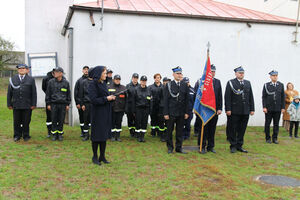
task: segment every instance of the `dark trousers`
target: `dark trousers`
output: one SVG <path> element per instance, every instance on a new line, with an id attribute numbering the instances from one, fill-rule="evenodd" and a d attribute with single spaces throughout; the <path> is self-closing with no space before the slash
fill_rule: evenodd
<path id="1" fill-rule="evenodd" d="M 86 105 L 85 103 L 85 111 L 83 111 L 83 122 L 84 126 L 83 127 L 83 131 L 84 133 L 88 133 L 88 132 L 90 128 L 91 118 L 91 104 L 87 103 Z"/>
<path id="2" fill-rule="evenodd" d="M 125 112 L 112 112 L 112 128 L 111 128 L 112 130 L 110 131 L 115 132 L 121 132 L 122 130 L 122 121 L 124 113 Z"/>
<path id="3" fill-rule="evenodd" d="M 84 129 L 84 111 L 82 109 L 78 109 L 79 118 L 81 130 L 82 134 L 84 131 L 83 132 Z"/>
<path id="4" fill-rule="evenodd" d="M 207 144 L 207 150 L 209 150 L 213 149 L 215 145 L 214 140 L 215 142 L 215 137 L 216 127 L 218 119 L 218 115 L 215 115 L 204 127 L 204 133 L 203 138 L 202 147 L 204 150 Z"/>
<path id="5" fill-rule="evenodd" d="M 191 122 L 193 118 L 193 113 L 191 112 L 190 111 L 188 119 L 186 119 L 184 120 L 183 135 L 183 139 L 187 139 L 190 138 L 191 126 Z"/>
<path id="6" fill-rule="evenodd" d="M 127 114 L 127 118 L 128 126 L 129 130 L 134 129 L 136 129 L 136 115 L 135 117 L 134 113 L 130 113 L 132 112 L 128 113 Z"/>
<path id="7" fill-rule="evenodd" d="M 238 149 L 241 148 L 244 142 L 244 136 L 247 126 L 249 118 L 249 115 L 238 115 L 232 114 L 231 117 L 231 123 L 230 125 L 231 129 L 229 134 L 230 148 L 232 148 L 234 147 Z"/>
<path id="8" fill-rule="evenodd" d="M 161 132 L 164 131 L 164 118 L 162 114 L 160 109 L 163 109 L 159 107 L 153 107 L 151 115 L 150 114 L 151 120 L 151 128 L 152 130 L 161 131 Z"/>
<path id="9" fill-rule="evenodd" d="M 182 134 L 184 123 L 184 116 L 169 116 L 169 120 L 167 120 L 167 136 L 166 140 L 167 142 L 167 146 L 169 150 L 173 150 L 174 149 L 172 133 L 174 129 L 174 125 L 176 124 L 176 145 L 175 149 L 176 151 L 180 151 L 182 148 L 182 143 L 183 139 L 182 138 Z"/>
<path id="10" fill-rule="evenodd" d="M 52 134 L 57 134 L 55 133 L 63 134 L 63 127 L 66 111 L 66 105 L 64 104 L 51 104 L 52 122 Z"/>
<path id="11" fill-rule="evenodd" d="M 294 137 L 298 136 L 298 133 L 299 121 L 290 121 L 290 126 L 289 133 L 291 137 L 293 132 L 293 127 L 295 126 L 294 136 L 296 136 Z"/>
<path id="12" fill-rule="evenodd" d="M 270 140 L 271 139 L 270 134 L 270 125 L 273 119 L 273 131 L 272 140 L 277 140 L 279 129 L 279 122 L 281 114 L 280 110 L 279 112 L 267 111 L 269 112 L 265 113 L 265 128 L 264 126 L 265 138 L 266 140 Z"/>
<path id="13" fill-rule="evenodd" d="M 196 114 L 196 119 L 194 125 L 194 133 L 195 135 L 199 135 L 199 134 L 201 131 L 202 122 L 199 116 Z"/>
<path id="14" fill-rule="evenodd" d="M 29 127 L 31 120 L 32 110 L 30 109 L 13 109 L 14 127 L 14 138 L 16 137 L 20 138 L 23 136 L 24 140 L 26 138 L 30 138 L 29 131 Z M 3 126 L 2 128 L 4 128 Z"/>
<path id="15" fill-rule="evenodd" d="M 229 140 L 229 138 L 230 132 L 232 128 L 231 127 L 231 116 L 228 116 L 227 114 L 227 118 L 226 131 L 226 139 Z"/>
<path id="16" fill-rule="evenodd" d="M 148 118 L 149 114 L 149 108 L 139 107 L 137 107 L 136 110 L 136 130 L 137 132 L 141 132 L 145 133 L 147 129 Z"/>
<path id="17" fill-rule="evenodd" d="M 52 122 L 51 115 L 51 111 L 47 109 L 47 104 L 46 107 L 46 125 L 48 130 L 48 134 L 50 134 L 52 129 Z"/>

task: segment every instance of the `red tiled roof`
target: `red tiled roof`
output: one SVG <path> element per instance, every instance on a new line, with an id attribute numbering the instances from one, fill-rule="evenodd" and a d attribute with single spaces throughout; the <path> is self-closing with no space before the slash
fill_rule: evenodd
<path id="1" fill-rule="evenodd" d="M 196 17 L 211 18 L 228 20 L 243 21 L 267 22 L 282 23 L 294 23 L 297 21 L 292 19 L 276 16 L 269 14 L 240 7 L 227 4 L 210 0 L 118 0 L 120 8 L 119 10 L 116 0 L 104 0 L 104 9 L 106 10 L 124 12 L 148 14 L 165 15 L 185 16 Z M 78 4 L 74 4 L 74 6 L 93 8 L 101 8 L 101 0 L 99 0 L 99 4 L 97 4 L 97 1 L 86 3 Z"/>

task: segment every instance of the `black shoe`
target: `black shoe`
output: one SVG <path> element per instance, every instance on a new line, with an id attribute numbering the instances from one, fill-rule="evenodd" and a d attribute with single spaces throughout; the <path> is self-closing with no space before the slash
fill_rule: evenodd
<path id="1" fill-rule="evenodd" d="M 166 142 L 165 138 L 163 137 L 159 140 L 162 142 Z"/>
<path id="2" fill-rule="evenodd" d="M 26 142 L 30 140 L 32 138 L 29 136 L 27 137 L 25 137 L 24 140 Z"/>
<path id="3" fill-rule="evenodd" d="M 216 153 L 216 150 L 215 152 L 214 148 L 206 150 L 209 152 Z"/>
<path id="4" fill-rule="evenodd" d="M 151 136 L 154 137 L 156 136 L 156 130 L 155 129 L 151 129 Z"/>
<path id="5" fill-rule="evenodd" d="M 16 142 L 20 140 L 20 137 L 14 137 L 14 142 Z"/>
<path id="6" fill-rule="evenodd" d="M 49 134 L 45 137 L 50 138 L 51 137 L 51 133 L 47 133 Z"/>
<path id="7" fill-rule="evenodd" d="M 62 134 L 59 134 L 58 136 L 58 140 L 61 141 L 63 141 L 63 137 Z"/>
<path id="8" fill-rule="evenodd" d="M 116 135 L 115 140 L 119 142 L 121 142 L 120 136 L 120 132 L 116 133 Z"/>
<path id="9" fill-rule="evenodd" d="M 187 154 L 187 152 L 185 152 L 181 149 L 182 150 L 176 150 L 176 153 Z"/>
<path id="10" fill-rule="evenodd" d="M 279 143 L 276 138 L 275 140 L 274 138 L 273 143 L 275 144 L 279 144 Z"/>
<path id="11" fill-rule="evenodd" d="M 174 153 L 173 152 L 173 150 L 172 149 L 168 149 L 168 154 Z"/>
<path id="12" fill-rule="evenodd" d="M 237 148 L 237 151 L 239 151 L 243 153 L 248 153 L 248 151 L 244 149 L 241 147 L 242 148 Z"/>
<path id="13" fill-rule="evenodd" d="M 202 154 L 206 154 L 206 152 L 204 148 L 202 148 L 201 152 L 199 149 L 199 153 Z"/>
<path id="14" fill-rule="evenodd" d="M 93 163 L 97 165 L 101 165 L 101 164 L 97 158 L 98 157 L 93 157 L 92 160 Z"/>
<path id="15" fill-rule="evenodd" d="M 102 162 L 105 164 L 109 164 L 110 162 L 105 159 L 107 158 L 99 158 L 99 162 L 101 163 Z"/>
<path id="16" fill-rule="evenodd" d="M 270 143 L 272 143 L 270 139 L 268 139 L 267 141 L 266 139 L 266 143 L 272 144 Z"/>
<path id="17" fill-rule="evenodd" d="M 89 139 L 89 133 L 86 133 L 83 139 L 81 140 L 84 141 L 88 141 Z"/>
<path id="18" fill-rule="evenodd" d="M 135 130 L 134 129 L 130 129 L 129 131 L 130 133 L 130 135 L 133 139 L 135 136 Z"/>
<path id="19" fill-rule="evenodd" d="M 237 151 L 238 150 L 234 147 L 230 149 L 231 154 L 232 153 L 236 153 Z"/>
<path id="20" fill-rule="evenodd" d="M 56 134 L 52 134 L 52 138 L 51 139 L 52 141 L 56 141 L 57 137 L 57 135 Z"/>
<path id="21" fill-rule="evenodd" d="M 145 137 L 145 133 L 139 133 L 141 134 L 140 138 L 141 136 L 141 142 L 145 142 L 144 135 Z"/>
<path id="22" fill-rule="evenodd" d="M 295 135 L 295 138 L 299 138 L 299 136 L 297 135 Z"/>

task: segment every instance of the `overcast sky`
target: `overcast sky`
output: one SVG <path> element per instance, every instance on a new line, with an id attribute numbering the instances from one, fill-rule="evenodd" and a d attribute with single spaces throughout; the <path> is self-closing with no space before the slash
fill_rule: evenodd
<path id="1" fill-rule="evenodd" d="M 16 47 L 16 50 L 23 51 L 25 50 L 25 0 L 0 0 L 0 35 L 6 39 L 7 39 L 15 43 Z M 74 2 L 78 3 L 85 2 L 91 2 L 95 0 L 75 0 Z"/>

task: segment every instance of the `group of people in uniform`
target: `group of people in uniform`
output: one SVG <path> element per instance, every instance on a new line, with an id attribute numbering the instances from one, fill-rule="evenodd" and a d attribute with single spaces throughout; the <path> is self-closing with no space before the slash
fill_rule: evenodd
<path id="1" fill-rule="evenodd" d="M 103 66 L 91 68 L 85 65 L 82 69 L 82 76 L 77 81 L 74 88 L 74 99 L 79 115 L 82 141 L 90 140 L 89 130 L 94 127 L 105 126 L 108 133 L 104 140 L 121 141 L 120 136 L 122 132 L 122 120 L 125 113 L 131 138 L 136 138 L 138 142 L 145 142 L 145 135 L 147 131 L 148 118 L 151 117 L 151 133 L 152 137 L 158 136 L 162 142 L 166 142 L 168 153 L 176 152 L 185 154 L 182 148 L 183 140 L 189 139 L 191 130 L 191 121 L 193 117 L 193 106 L 200 83 L 200 79 L 196 82 L 195 87 L 191 87 L 189 78 L 183 77 L 182 68 L 178 67 L 173 68 L 173 80 L 163 77 L 158 73 L 153 76 L 155 82 L 147 87 L 148 78 L 144 75 L 140 77 L 138 73 L 133 73 L 131 82 L 125 86 L 121 84 L 121 75 L 113 75 L 113 71 Z M 255 110 L 253 93 L 250 81 L 244 79 L 244 71 L 243 67 L 234 68 L 235 78 L 227 82 L 224 99 L 227 118 L 226 134 L 230 145 L 230 153 L 239 152 L 248 153 L 243 147 L 245 133 L 250 115 L 254 115 Z M 9 109 L 13 109 L 14 123 L 14 141 L 18 141 L 23 137 L 25 142 L 30 139 L 29 126 L 32 111 L 36 106 L 37 99 L 35 82 L 33 78 L 29 76 L 30 69 L 27 65 L 21 64 L 17 66 L 18 74 L 10 79 L 7 96 L 7 105 Z M 43 78 L 42 87 L 45 94 L 48 136 L 53 140 L 63 140 L 63 127 L 65 116 L 71 102 L 70 86 L 64 75 L 64 70 L 60 67 L 56 67 Z M 278 81 L 278 72 L 274 70 L 269 73 L 271 80 L 263 85 L 262 94 L 262 103 L 265 116 L 265 138 L 267 143 L 278 144 L 279 122 L 281 114 L 285 111 L 285 97 L 283 84 Z M 214 116 L 204 127 L 201 153 L 211 152 L 215 153 L 215 135 L 218 116 L 222 114 L 223 102 L 222 88 L 220 80 L 215 77 L 216 67 L 211 65 L 216 106 L 216 112 Z M 95 151 L 99 147 L 105 150 L 106 143 L 93 143 L 94 163 L 99 164 L 100 160 L 108 162 L 103 155 L 101 159 L 95 159 Z M 109 116 L 109 122 L 95 121 L 95 116 L 98 110 Z M 194 128 L 196 133 L 200 132 L 202 125 L 202 121 L 197 114 Z M 176 126 L 176 141 L 174 146 L 172 133 Z M 270 125 L 273 120 L 273 135 L 270 135 Z M 200 146 L 200 134 L 198 134 L 198 145 Z M 107 105 L 105 109 L 98 106 Z M 95 137 L 92 132 L 91 141 Z M 101 99 L 103 94 L 106 99 Z M 95 88 L 91 89 L 93 83 Z"/>

